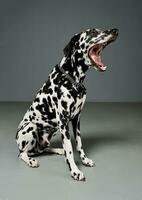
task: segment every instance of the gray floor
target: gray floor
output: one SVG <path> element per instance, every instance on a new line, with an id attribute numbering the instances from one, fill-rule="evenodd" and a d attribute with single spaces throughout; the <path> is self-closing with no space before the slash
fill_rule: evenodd
<path id="1" fill-rule="evenodd" d="M 36 169 L 32 169 L 27 166 L 17 158 L 18 151 L 14 139 L 17 126 L 27 108 L 28 104 L 24 103 L 1 103 L 0 106 L 0 200 L 15 200 L 32 199 L 37 200 L 41 199 L 64 200 L 76 199 L 81 200 L 107 200 L 142 200 L 142 104 L 102 103 L 86 103 L 82 114 L 81 127 L 85 147 L 89 157 L 95 161 L 97 167 L 91 168 L 87 168 L 81 164 L 77 154 L 75 157 L 80 169 L 83 171 L 86 177 L 86 182 L 77 182 L 70 178 L 68 169 L 64 161 L 64 157 L 55 155 L 43 156 L 37 157 L 40 162 L 40 167 Z M 58 136 L 53 143 L 56 145 L 61 144 Z"/>

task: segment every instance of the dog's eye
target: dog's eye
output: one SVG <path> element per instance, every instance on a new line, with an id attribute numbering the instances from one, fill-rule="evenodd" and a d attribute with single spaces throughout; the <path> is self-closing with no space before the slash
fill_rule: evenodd
<path id="1" fill-rule="evenodd" d="M 96 37 L 98 35 L 98 31 L 97 31 L 94 29 L 92 29 L 89 34 L 89 35 L 93 37 L 94 35 Z"/>

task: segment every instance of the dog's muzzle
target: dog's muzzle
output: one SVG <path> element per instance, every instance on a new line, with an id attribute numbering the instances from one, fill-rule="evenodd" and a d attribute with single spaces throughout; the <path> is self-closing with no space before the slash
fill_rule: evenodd
<path id="1" fill-rule="evenodd" d="M 106 70 L 107 67 L 103 63 L 101 58 L 103 49 L 109 44 L 116 40 L 116 39 L 118 35 L 118 31 L 119 33 L 118 29 L 114 28 L 114 29 L 104 31 L 104 37 L 102 34 L 102 41 L 101 39 L 98 43 L 94 43 L 93 47 L 92 45 L 88 52 L 89 57 L 91 60 L 93 65 L 95 65 L 95 67 L 98 71 L 102 71 L 102 72 Z"/>

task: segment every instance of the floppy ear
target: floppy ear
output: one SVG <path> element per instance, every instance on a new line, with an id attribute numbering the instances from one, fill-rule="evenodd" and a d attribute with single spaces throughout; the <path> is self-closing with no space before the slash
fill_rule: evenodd
<path id="1" fill-rule="evenodd" d="M 63 50 L 63 51 L 65 55 L 66 56 L 70 56 L 73 50 L 74 45 L 75 47 L 76 40 L 77 42 L 79 38 L 79 34 L 75 34 L 77 35 L 73 36 L 69 43 L 67 44 Z"/>

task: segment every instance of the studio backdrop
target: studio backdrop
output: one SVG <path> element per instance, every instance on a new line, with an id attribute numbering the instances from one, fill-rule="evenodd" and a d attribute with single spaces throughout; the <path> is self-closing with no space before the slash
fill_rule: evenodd
<path id="1" fill-rule="evenodd" d="M 141 89 L 142 81 L 142 67 L 141 44 L 142 22 L 141 24 L 142 14 L 142 1 L 134 0 L 119 1 L 109 0 L 74 0 L 70 1 L 66 0 L 55 1 L 43 0 L 1 0 L 0 3 L 0 101 L 31 101 L 40 87 L 47 78 L 49 73 L 56 64 L 59 63 L 63 55 L 63 49 L 70 39 L 74 34 L 88 28 L 98 28 L 102 29 L 117 28 L 119 29 L 119 37 L 116 42 L 106 48 L 103 53 L 103 61 L 108 67 L 105 73 L 99 73 L 92 69 L 88 71 L 84 85 L 87 87 L 87 101 L 108 101 L 115 102 L 124 101 L 128 102 L 137 101 L 142 101 L 142 94 Z"/>

